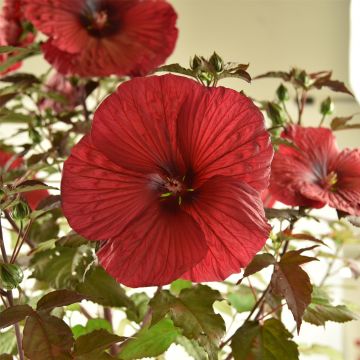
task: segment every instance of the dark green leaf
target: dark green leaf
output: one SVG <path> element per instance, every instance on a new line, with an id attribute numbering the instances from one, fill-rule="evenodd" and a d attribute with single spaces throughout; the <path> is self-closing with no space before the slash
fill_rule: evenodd
<path id="1" fill-rule="evenodd" d="M 169 313 L 175 325 L 183 330 L 183 335 L 190 339 L 196 339 L 209 355 L 209 359 L 217 359 L 218 347 L 221 339 L 225 332 L 225 325 L 221 316 L 214 313 L 213 307 L 213 303 L 218 300 L 222 300 L 220 293 L 207 286 L 202 285 L 198 285 L 189 289 L 184 289 L 177 298 L 172 295 L 167 291 L 160 292 L 151 300 L 150 305 L 153 311 L 153 316 L 152 323 L 155 323 L 161 319 L 168 313 Z"/>
<path id="2" fill-rule="evenodd" d="M 26 357 L 32 360 L 72 360 L 71 351 L 74 341 L 71 330 L 62 320 L 56 317 L 39 313 L 33 315 L 35 316 L 28 317 L 25 324 L 23 335 L 23 347 Z"/>
<path id="3" fill-rule="evenodd" d="M 194 360 L 208 360 L 208 356 L 206 352 L 204 350 L 195 340 L 191 340 L 185 337 L 186 336 L 179 335 L 176 339 L 176 343 L 182 346 L 186 351 Z"/>
<path id="4" fill-rule="evenodd" d="M 240 328 L 236 332 L 231 343 L 232 352 L 235 360 L 297 360 L 299 356 L 297 345 L 291 340 L 292 336 L 278 319 L 270 319 L 265 321 L 263 326 L 256 322 L 247 322 Z"/>
<path id="5" fill-rule="evenodd" d="M 300 215 L 301 215 L 299 211 L 294 209 L 281 209 L 265 208 L 265 214 L 268 219 L 278 218 L 279 219 L 289 220 L 291 219 L 300 217 Z"/>
<path id="6" fill-rule="evenodd" d="M 0 285 L 3 289 L 10 290 L 17 288 L 22 281 L 24 276 L 22 271 L 20 267 L 16 264 L 2 263 L 0 263 Z"/>
<path id="7" fill-rule="evenodd" d="M 128 307 L 133 308 L 134 304 L 126 294 L 124 290 L 103 268 L 98 266 L 89 271 L 86 275 L 85 279 L 83 283 L 78 284 L 77 291 L 83 294 L 88 296 L 91 300 L 96 302 L 104 306 L 117 307 Z"/>
<path id="8" fill-rule="evenodd" d="M 7 327 L 25 319 L 28 316 L 32 315 L 34 311 L 33 310 L 29 305 L 16 305 L 6 309 L 0 313 L 0 329 L 3 328 Z"/>
<path id="9" fill-rule="evenodd" d="M 64 289 L 62 290 L 57 290 L 49 293 L 44 296 L 38 301 L 37 306 L 37 310 L 51 311 L 53 308 L 58 307 L 66 306 L 75 303 L 80 302 L 84 299 L 88 299 L 85 295 L 69 290 Z"/>
<path id="10" fill-rule="evenodd" d="M 36 83 L 40 83 L 40 81 L 35 75 L 28 73 L 14 73 L 16 74 L 12 74 L 5 76 L 1 77 L 0 80 L 2 82 L 13 83 L 11 84 L 25 83 L 30 85 Z"/>
<path id="11" fill-rule="evenodd" d="M 145 357 L 155 357 L 165 352 L 168 348 L 176 339 L 179 334 L 178 330 L 170 319 L 163 319 L 149 328 L 143 328 L 136 334 L 134 339 L 131 339 L 124 343 L 120 353 L 120 359 L 124 360 L 139 359 Z"/>
<path id="12" fill-rule="evenodd" d="M 171 64 L 162 66 L 157 69 L 156 72 L 169 72 L 176 73 L 189 76 L 191 77 L 195 77 L 195 73 L 193 70 L 187 69 L 176 63 L 177 64 Z"/>
<path id="13" fill-rule="evenodd" d="M 57 240 L 57 244 L 62 246 L 69 247 L 78 247 L 82 245 L 90 243 L 89 242 L 89 241 L 74 231 L 70 231 L 68 234 L 62 237 Z"/>
<path id="14" fill-rule="evenodd" d="M 132 294 L 129 299 L 132 301 L 135 306 L 129 306 L 126 310 L 126 314 L 128 319 L 132 321 L 134 321 L 140 324 L 143 320 L 145 315 L 147 314 L 149 307 L 149 300 L 150 300 L 147 294 L 143 292 L 139 293 Z"/>
<path id="15" fill-rule="evenodd" d="M 309 257 L 301 255 L 302 252 L 315 248 L 316 246 L 312 247 L 288 252 L 281 258 L 280 262 L 275 265 L 275 269 L 271 281 L 271 290 L 277 295 L 284 297 L 290 310 L 291 311 L 296 322 L 298 331 L 300 328 L 304 311 L 311 301 L 312 286 L 308 274 L 299 266 L 305 263 L 313 261 L 318 259 L 313 257 Z"/>

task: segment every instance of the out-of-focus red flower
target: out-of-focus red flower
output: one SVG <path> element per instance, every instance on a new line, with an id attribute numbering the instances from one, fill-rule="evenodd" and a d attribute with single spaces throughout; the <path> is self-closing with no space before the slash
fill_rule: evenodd
<path id="1" fill-rule="evenodd" d="M 261 199 L 263 203 L 265 208 L 272 208 L 276 201 L 276 200 L 272 194 L 270 193 L 269 189 L 266 189 L 261 192 Z"/>
<path id="2" fill-rule="evenodd" d="M 177 37 L 177 30 L 175 26 L 177 16 L 171 5 L 162 0 L 24 0 L 26 15 L 37 29 L 49 36 L 49 40 L 42 47 L 45 57 L 60 73 L 84 76 L 107 76 L 112 74 L 123 75 L 139 75 L 146 74 L 164 62 L 173 51 Z"/>
<path id="3" fill-rule="evenodd" d="M 0 173 L 5 167 L 5 171 L 10 170 L 15 170 L 21 167 L 24 162 L 22 157 L 18 157 L 11 153 L 0 149 Z M 34 190 L 36 191 L 26 192 L 22 193 L 22 197 L 27 201 L 31 209 L 34 210 L 43 199 L 50 195 L 47 190 Z"/>
<path id="4" fill-rule="evenodd" d="M 95 114 L 91 134 L 86 136 L 73 148 L 71 156 L 65 162 L 61 186 L 63 211 L 73 229 L 89 239 L 102 241 L 98 256 L 105 269 L 120 282 L 133 287 L 166 284 L 180 277 L 197 281 L 211 281 L 222 280 L 246 266 L 266 242 L 270 228 L 265 218 L 259 192 L 268 186 L 268 179 L 273 150 L 265 128 L 262 114 L 246 96 L 222 87 L 206 88 L 187 78 L 169 75 L 159 77 L 137 78 L 123 84 L 99 106 Z"/>
<path id="5" fill-rule="evenodd" d="M 292 125 L 285 129 L 282 136 L 292 141 L 295 147 L 280 145 L 279 151 L 275 155 L 272 165 L 270 188 L 271 194 L 278 200 L 286 204 L 294 206 L 303 206 L 319 208 L 327 204 L 336 209 L 355 215 L 360 215 L 360 149 L 351 150 L 347 149 L 340 151 L 337 146 L 335 138 L 331 130 L 323 128 L 308 128 Z"/>
<path id="6" fill-rule="evenodd" d="M 34 41 L 34 34 L 30 32 L 24 32 L 23 24 L 25 20 L 24 16 L 23 16 L 21 0 L 5 0 L 0 18 L 0 46 L 6 46 L 25 47 L 30 44 Z M 17 62 L 2 72 L 0 72 L 0 75 L 3 75 L 17 69 L 21 66 L 21 62 Z M 5 62 L 9 58 L 9 53 L 0 54 L 0 64 Z"/>
<path id="7" fill-rule="evenodd" d="M 76 106 L 80 104 L 84 95 L 85 91 L 84 86 L 76 86 L 66 77 L 59 73 L 54 73 L 45 84 L 46 90 L 49 91 L 54 92 L 61 96 L 61 101 L 49 98 L 43 100 L 40 104 L 40 108 L 43 109 L 49 108 L 53 109 L 56 113 L 60 113 L 64 111 L 69 111 L 73 110 Z"/>

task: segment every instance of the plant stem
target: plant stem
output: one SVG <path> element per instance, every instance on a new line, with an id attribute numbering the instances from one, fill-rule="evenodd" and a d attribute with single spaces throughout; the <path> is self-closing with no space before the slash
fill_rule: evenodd
<path id="1" fill-rule="evenodd" d="M 319 127 L 322 127 L 324 121 L 326 117 L 326 115 L 324 114 L 321 119 L 319 125 Z"/>
<path id="2" fill-rule="evenodd" d="M 24 360 L 24 355 L 22 347 L 22 338 L 19 325 L 18 323 L 15 323 L 14 326 L 17 343 L 17 346 L 20 360 Z M 6 252 L 3 236 L 2 226 L 1 221 L 1 211 L 0 214 L 0 246 L 3 259 L 4 263 L 8 263 L 8 258 Z M 10 306 L 14 305 L 13 299 L 12 292 L 10 289 L 8 292 L 7 290 L 6 296 L 8 300 Z"/>

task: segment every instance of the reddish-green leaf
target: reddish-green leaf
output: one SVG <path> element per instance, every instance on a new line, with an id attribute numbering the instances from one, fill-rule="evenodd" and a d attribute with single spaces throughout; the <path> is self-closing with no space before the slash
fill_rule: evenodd
<path id="1" fill-rule="evenodd" d="M 6 309 L 0 313 L 0 329 L 3 328 L 7 327 L 25 319 L 28 316 L 32 315 L 34 312 L 32 308 L 28 305 L 16 305 Z"/>
<path id="2" fill-rule="evenodd" d="M 270 319 L 265 321 L 262 325 L 256 322 L 247 322 L 241 327 L 235 333 L 231 343 L 232 353 L 235 360 L 298 360 L 299 354 L 296 343 L 291 340 L 292 335 L 278 319 Z"/>
<path id="3" fill-rule="evenodd" d="M 41 313 L 38 313 L 33 316 L 27 318 L 24 329 L 23 336 L 23 347 L 26 357 L 32 360 L 72 360 L 71 351 L 74 341 L 71 330 L 62 320 L 56 317 Z"/>
<path id="4" fill-rule="evenodd" d="M 0 356 L 0 360 L 13 360 L 13 356 L 9 354 L 1 354 Z"/>
<path id="5" fill-rule="evenodd" d="M 112 345 L 123 341 L 128 338 L 118 336 L 110 333 L 103 329 L 99 329 L 87 334 L 80 336 L 75 342 L 73 355 L 76 356 L 76 359 L 88 359 L 88 356 L 95 356 L 95 353 L 101 353 Z"/>
<path id="6" fill-rule="evenodd" d="M 246 267 L 243 276 L 243 278 L 247 277 L 254 274 L 271 265 L 276 263 L 276 261 L 272 254 L 264 253 L 262 254 L 257 254 L 253 259 L 250 264 Z"/>
<path id="7" fill-rule="evenodd" d="M 41 310 L 50 311 L 54 308 L 57 307 L 65 306 L 82 301 L 84 299 L 88 299 L 85 295 L 69 290 L 64 289 L 62 290 L 57 290 L 49 293 L 44 296 L 38 301 L 37 306 L 37 310 Z"/>
<path id="8" fill-rule="evenodd" d="M 298 331 L 300 328 L 304 311 L 311 301 L 312 286 L 308 274 L 299 266 L 305 263 L 316 260 L 316 258 L 301 255 L 302 252 L 315 248 L 316 246 L 312 247 L 288 252 L 281 258 L 280 262 L 275 265 L 275 269 L 271 281 L 271 290 L 277 295 L 284 297 L 290 310 L 291 311 L 296 322 Z"/>

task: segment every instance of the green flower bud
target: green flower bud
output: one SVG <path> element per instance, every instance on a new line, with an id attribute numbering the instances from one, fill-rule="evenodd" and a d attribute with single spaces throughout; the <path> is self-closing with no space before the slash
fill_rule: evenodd
<path id="1" fill-rule="evenodd" d="M 289 100 L 289 96 L 288 89 L 282 84 L 281 83 L 276 92 L 279 101 L 283 102 Z"/>
<path id="2" fill-rule="evenodd" d="M 29 215 L 31 211 L 29 207 L 26 203 L 22 202 L 20 202 L 14 206 L 12 210 L 12 217 L 16 220 L 21 220 L 25 219 Z"/>
<path id="3" fill-rule="evenodd" d="M 274 126 L 283 125 L 286 121 L 286 116 L 281 106 L 277 104 L 272 102 L 268 102 L 266 105 L 266 112 L 268 116 L 272 122 L 272 126 Z"/>
<path id="4" fill-rule="evenodd" d="M 224 67 L 224 63 L 222 58 L 221 58 L 215 51 L 211 57 L 210 56 L 209 63 L 212 65 L 216 72 L 218 72 L 218 73 L 222 71 Z"/>
<path id="5" fill-rule="evenodd" d="M 323 101 L 322 102 L 320 106 L 320 113 L 325 116 L 325 115 L 329 115 L 333 113 L 334 109 L 334 104 L 331 99 L 330 96 Z"/>
<path id="6" fill-rule="evenodd" d="M 23 273 L 21 269 L 18 265 L 14 264 L 2 263 L 4 264 L 0 264 L 0 277 L 1 287 L 7 290 L 11 290 L 18 287 L 21 282 L 22 282 L 23 278 Z"/>
<path id="7" fill-rule="evenodd" d="M 202 62 L 201 58 L 196 55 L 190 60 L 190 66 L 192 70 L 196 70 L 199 69 L 202 64 Z"/>
<path id="8" fill-rule="evenodd" d="M 30 128 L 28 133 L 30 138 L 34 144 L 37 144 L 41 142 L 41 136 L 39 132 L 35 129 L 34 128 Z"/>

